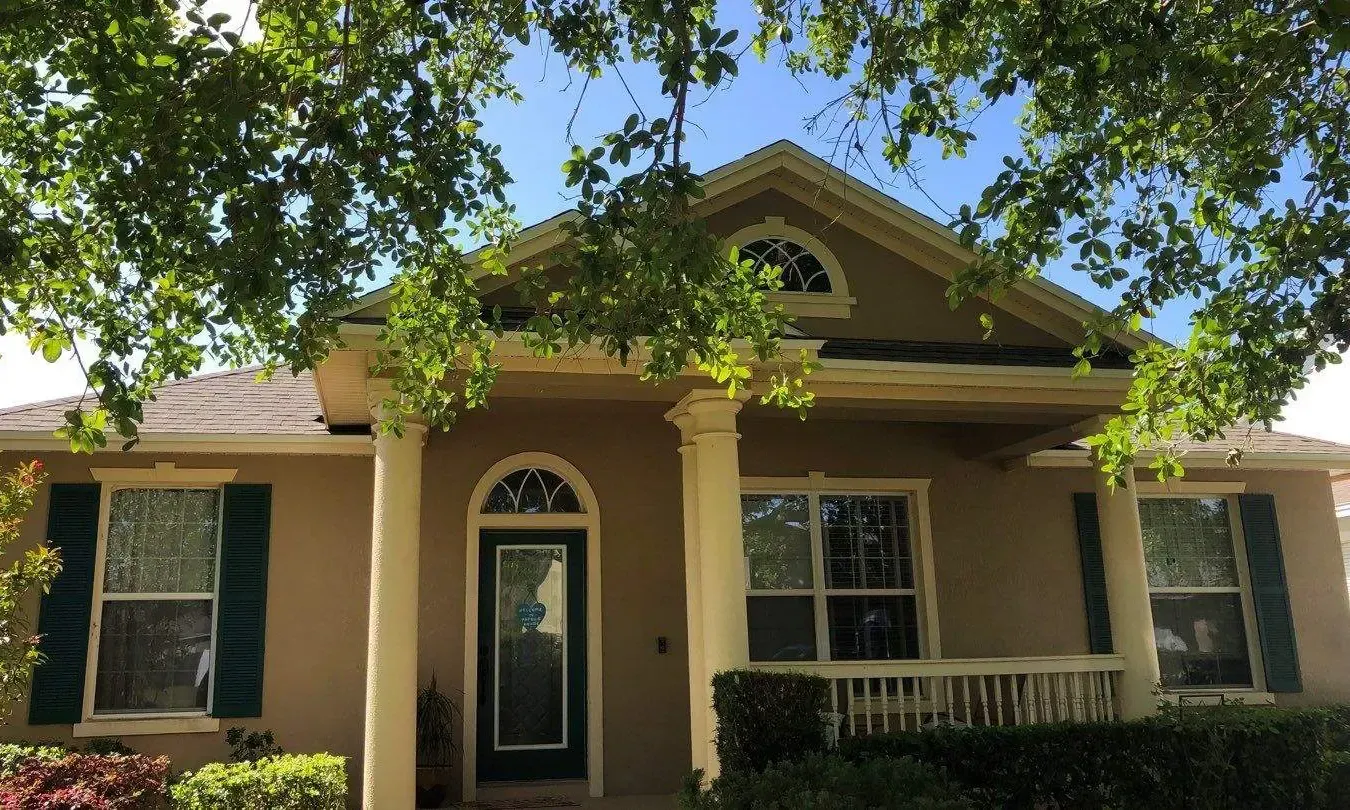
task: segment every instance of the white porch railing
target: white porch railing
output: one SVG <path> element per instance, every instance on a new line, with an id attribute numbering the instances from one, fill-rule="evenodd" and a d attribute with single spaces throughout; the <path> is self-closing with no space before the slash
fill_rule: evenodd
<path id="1" fill-rule="evenodd" d="M 904 661 L 755 663 L 752 668 L 769 671 L 808 672 L 831 680 L 831 698 L 840 736 L 856 736 L 881 732 L 926 729 L 942 725 L 1017 725 L 1070 721 L 1109 721 L 1119 717 L 1116 698 L 1118 673 L 1124 669 L 1124 658 L 1117 655 L 1078 655 L 1049 657 L 909 660 Z"/>

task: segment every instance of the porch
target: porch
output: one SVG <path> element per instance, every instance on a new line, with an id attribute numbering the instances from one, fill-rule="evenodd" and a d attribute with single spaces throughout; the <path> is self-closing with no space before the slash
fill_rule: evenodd
<path id="1" fill-rule="evenodd" d="M 547 421 L 533 418 L 535 403 L 522 399 L 504 403 L 423 444 L 415 428 L 403 437 L 381 436 L 376 440 L 376 520 L 403 508 L 403 526 L 420 526 L 422 573 L 408 577 L 407 562 L 372 560 L 372 645 L 381 622 L 374 599 L 404 601 L 420 579 L 421 603 L 404 607 L 423 616 L 418 657 L 406 661 L 408 683 L 460 669 L 464 708 L 462 773 L 465 799 L 494 796 L 499 787 L 479 773 L 482 725 L 496 712 L 483 670 L 482 617 L 484 532 L 584 530 L 586 551 L 567 558 L 586 567 L 586 701 L 583 707 L 585 763 L 575 787 L 589 796 L 672 790 L 690 768 L 716 769 L 709 677 L 719 670 L 741 667 L 812 670 L 832 679 L 841 736 L 950 724 L 1007 725 L 1126 716 L 1130 673 L 1126 655 L 1090 655 L 1071 494 L 1095 488 L 1091 469 L 1011 469 L 972 456 L 963 443 L 1006 444 L 1027 432 L 1026 426 L 881 419 L 843 420 L 825 409 L 803 425 L 717 392 L 694 393 L 673 409 L 656 403 L 609 404 L 574 401 L 551 403 Z M 910 583 L 862 582 L 848 589 L 824 568 L 822 539 L 831 528 L 797 520 L 811 583 L 750 582 L 760 558 L 747 534 L 747 498 L 790 495 L 800 504 L 886 504 L 902 510 Z M 913 618 L 912 647 L 871 661 L 830 641 L 830 611 L 873 598 Z M 567 483 L 577 501 L 564 512 L 535 506 L 517 513 L 492 512 L 485 504 L 498 481 L 534 468 Z M 814 642 L 784 636 L 775 649 L 812 644 L 811 660 L 768 660 L 751 614 L 758 601 L 780 617 L 787 602 L 815 605 L 807 633 L 821 632 Z M 385 766 L 400 780 L 411 755 L 394 762 L 370 745 L 379 720 L 372 716 L 367 731 L 366 785 L 381 786 L 371 769 Z M 409 473 L 392 467 L 416 460 L 422 478 L 420 503 L 404 502 Z M 1154 704 L 1151 625 L 1147 620 L 1144 702 Z M 386 685 L 388 655 L 372 649 L 367 679 Z M 549 428 L 554 420 L 569 424 L 565 436 Z M 1142 557 L 1136 517 L 1133 550 Z M 1104 496 L 1124 503 L 1132 492 Z M 407 726 L 387 730 L 404 739 Z"/>

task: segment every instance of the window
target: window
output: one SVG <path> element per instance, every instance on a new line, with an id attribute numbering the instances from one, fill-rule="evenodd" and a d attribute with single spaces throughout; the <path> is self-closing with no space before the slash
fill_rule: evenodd
<path id="1" fill-rule="evenodd" d="M 214 487 L 116 487 L 108 495 L 106 529 L 102 546 L 102 578 L 96 590 L 99 627 L 92 652 L 95 662 L 92 711 L 93 715 L 205 714 L 210 698 L 217 581 L 216 565 L 220 540 L 221 489 Z"/>
<path id="2" fill-rule="evenodd" d="M 854 494 L 816 489 L 805 492 L 746 493 L 742 495 L 743 535 L 745 545 L 750 654 L 751 661 L 834 660 L 895 660 L 921 657 L 921 614 L 914 548 L 914 497 L 907 493 Z"/>
<path id="3" fill-rule="evenodd" d="M 1210 687 L 1253 688 L 1253 659 L 1248 636 L 1249 590 L 1228 498 L 1220 497 L 1155 497 L 1138 499 L 1147 567 L 1155 640 L 1164 688 Z"/>
<path id="4" fill-rule="evenodd" d="M 833 289 L 828 271 L 818 258 L 800 244 L 785 238 L 759 238 L 740 246 L 741 260 L 749 259 L 757 266 L 766 264 L 781 268 L 782 292 L 811 293 L 832 293 Z"/>
<path id="5" fill-rule="evenodd" d="M 514 471 L 502 477 L 488 493 L 482 507 L 482 513 L 489 514 L 580 513 L 584 511 L 573 487 L 561 476 L 547 469 L 529 467 Z"/>

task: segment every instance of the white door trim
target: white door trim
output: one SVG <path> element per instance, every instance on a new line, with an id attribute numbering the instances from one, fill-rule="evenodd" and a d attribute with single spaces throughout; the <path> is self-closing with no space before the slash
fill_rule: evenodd
<path id="1" fill-rule="evenodd" d="M 469 499 L 466 529 L 464 632 L 464 667 L 461 745 L 464 801 L 475 801 L 477 791 L 476 754 L 477 743 L 478 627 L 480 531 L 485 528 L 539 529 L 583 529 L 586 533 L 586 588 L 587 768 L 590 797 L 603 796 L 602 685 L 600 524 L 598 503 L 589 482 L 575 466 L 558 456 L 542 452 L 522 452 L 498 461 L 481 476 Z M 482 506 L 492 487 L 504 476 L 516 470 L 530 467 L 550 470 L 570 482 L 582 505 L 584 513 L 512 514 L 482 514 Z"/>

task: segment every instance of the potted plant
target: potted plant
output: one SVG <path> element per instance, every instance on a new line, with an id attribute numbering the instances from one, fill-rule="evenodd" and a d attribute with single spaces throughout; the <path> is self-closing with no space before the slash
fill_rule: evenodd
<path id="1" fill-rule="evenodd" d="M 418 691 L 416 724 L 417 808 L 442 808 L 451 792 L 453 762 L 456 749 L 453 736 L 460 709 L 451 698 L 439 690 L 434 672 L 428 685 Z"/>

